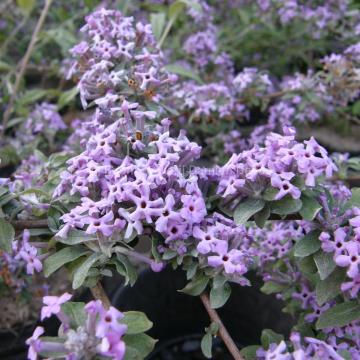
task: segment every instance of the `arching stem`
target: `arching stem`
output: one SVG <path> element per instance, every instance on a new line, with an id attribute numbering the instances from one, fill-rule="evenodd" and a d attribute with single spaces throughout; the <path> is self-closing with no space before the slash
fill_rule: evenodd
<path id="1" fill-rule="evenodd" d="M 200 295 L 200 298 L 205 308 L 208 313 L 210 318 L 213 322 L 217 323 L 219 327 L 219 331 L 218 333 L 221 338 L 226 346 L 228 350 L 235 360 L 245 360 L 243 356 L 240 353 L 240 352 L 231 336 L 224 325 L 218 314 L 216 310 L 211 307 L 210 301 L 207 293 L 205 292 Z"/>

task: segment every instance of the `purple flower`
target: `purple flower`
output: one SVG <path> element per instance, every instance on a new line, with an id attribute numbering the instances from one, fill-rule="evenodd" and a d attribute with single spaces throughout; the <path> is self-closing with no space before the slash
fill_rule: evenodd
<path id="1" fill-rule="evenodd" d="M 101 217 L 100 218 L 88 217 L 86 221 L 89 224 L 87 230 L 86 228 L 86 233 L 91 234 L 95 234 L 98 232 L 102 233 L 102 235 L 107 236 L 107 237 L 112 235 L 113 231 L 113 225 L 114 215 L 112 211 L 109 211 L 108 213 Z"/>
<path id="2" fill-rule="evenodd" d="M 244 259 L 244 255 L 242 251 L 235 249 L 233 249 L 228 252 L 223 251 L 216 255 L 212 255 L 208 257 L 208 264 L 212 267 L 223 267 L 226 274 L 232 274 L 234 273 L 243 274 L 248 271 Z"/>
<path id="3" fill-rule="evenodd" d="M 183 205 L 182 209 L 180 211 L 181 216 L 189 222 L 192 223 L 198 223 L 202 221 L 202 220 L 206 215 L 206 209 L 204 200 L 202 197 L 191 195 L 183 195 L 181 198 Z"/>
<path id="4" fill-rule="evenodd" d="M 314 296 L 314 292 L 310 290 L 308 286 L 307 285 L 303 283 L 302 285 L 301 283 L 301 292 L 297 293 L 298 292 L 294 292 L 291 297 L 300 301 L 303 309 L 305 309 L 309 308 L 309 304 L 312 303 L 315 297 Z"/>
<path id="5" fill-rule="evenodd" d="M 211 252 L 226 253 L 228 246 L 227 242 L 223 240 L 220 240 L 215 237 L 215 229 L 211 228 L 211 227 L 207 229 L 207 232 L 202 231 L 199 227 L 195 227 L 193 231 L 193 236 L 200 241 L 197 246 L 197 250 L 202 254 L 207 254 Z"/>
<path id="6" fill-rule="evenodd" d="M 113 331 L 118 337 L 123 335 L 127 329 L 126 325 L 119 322 L 124 316 L 120 311 L 113 307 L 111 307 L 106 311 L 102 311 L 100 314 L 100 318 L 98 322 L 96 332 L 96 336 L 101 337 L 105 337 L 108 332 Z"/>
<path id="7" fill-rule="evenodd" d="M 32 360 L 36 360 L 38 356 L 38 354 L 41 350 L 41 341 L 39 338 L 44 332 L 44 328 L 39 326 L 34 330 L 33 336 L 26 340 L 26 344 L 29 346 L 28 355 L 28 359 Z"/>
<path id="8" fill-rule="evenodd" d="M 348 267 L 347 274 L 350 278 L 354 278 L 358 276 L 359 272 L 360 256 L 359 251 L 360 253 L 360 244 L 356 241 L 349 241 L 345 246 L 345 254 L 342 254 L 336 255 L 334 259 L 337 265 L 343 267 Z"/>
<path id="9" fill-rule="evenodd" d="M 119 337 L 119 334 L 115 332 L 111 331 L 109 331 L 102 339 L 101 343 L 98 347 L 98 350 L 101 355 L 107 356 L 112 358 L 113 359 L 118 360 L 122 360 L 123 359 L 125 354 L 126 348 L 124 341 L 121 340 L 121 334 Z"/>
<path id="10" fill-rule="evenodd" d="M 278 200 L 282 198 L 287 195 L 291 195 L 294 199 L 299 199 L 301 195 L 301 191 L 287 180 L 283 180 L 279 177 L 281 176 L 274 175 L 271 179 L 271 185 L 279 190 L 274 199 Z"/>
<path id="11" fill-rule="evenodd" d="M 41 311 L 41 320 L 45 320 L 44 319 L 52 316 L 53 314 L 58 315 L 61 311 L 61 305 L 65 303 L 69 300 L 71 299 L 72 295 L 68 293 L 65 293 L 58 297 L 56 296 L 44 296 L 43 301 L 44 305 Z"/>
<path id="12" fill-rule="evenodd" d="M 285 342 L 281 341 L 278 345 L 274 343 L 270 344 L 269 349 L 266 351 L 262 349 L 258 349 L 256 353 L 259 358 L 267 360 L 273 359 L 276 360 L 290 360 L 292 359 L 291 355 L 287 351 L 287 347 Z"/>
<path id="13" fill-rule="evenodd" d="M 349 292 L 351 298 L 356 298 L 360 290 L 360 274 L 357 274 L 356 276 L 349 281 L 341 284 L 341 291 L 345 293 L 345 292 Z"/>

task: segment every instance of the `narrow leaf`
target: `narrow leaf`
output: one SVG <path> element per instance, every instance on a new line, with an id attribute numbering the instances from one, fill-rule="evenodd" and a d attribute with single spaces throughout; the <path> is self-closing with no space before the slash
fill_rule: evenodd
<path id="1" fill-rule="evenodd" d="M 77 289 L 83 284 L 86 279 L 87 276 L 90 269 L 103 255 L 102 253 L 94 253 L 84 261 L 74 272 L 73 277 L 73 281 L 72 285 L 73 289 Z"/>
<path id="2" fill-rule="evenodd" d="M 56 240 L 61 243 L 68 245 L 74 245 L 82 243 L 89 241 L 93 241 L 98 240 L 96 235 L 91 235 L 87 234 L 83 231 L 79 230 L 70 230 L 66 238 L 62 238 L 58 236 L 56 236 Z"/>
<path id="3" fill-rule="evenodd" d="M 153 33 L 156 39 L 159 40 L 163 31 L 165 25 L 166 15 L 163 13 L 154 13 L 150 15 L 150 17 L 152 28 Z"/>
<path id="4" fill-rule="evenodd" d="M 63 266 L 68 263 L 75 260 L 84 255 L 89 251 L 82 247 L 78 246 L 72 246 L 70 247 L 66 247 L 62 249 L 54 254 L 48 257 L 44 262 L 44 269 L 43 269 L 45 277 L 49 276 Z"/>
<path id="5" fill-rule="evenodd" d="M 199 76 L 199 75 L 194 72 L 194 70 L 187 69 L 179 65 L 175 64 L 168 64 L 170 65 L 166 65 L 165 68 L 168 72 L 172 73 L 188 78 L 192 79 L 198 82 L 199 83 L 203 83 L 203 82 Z"/>
<path id="6" fill-rule="evenodd" d="M 12 243 L 14 239 L 15 235 L 15 231 L 12 225 L 6 221 L 2 218 L 0 218 L 0 249 L 1 249 L 9 253 L 11 253 L 12 249 Z"/>

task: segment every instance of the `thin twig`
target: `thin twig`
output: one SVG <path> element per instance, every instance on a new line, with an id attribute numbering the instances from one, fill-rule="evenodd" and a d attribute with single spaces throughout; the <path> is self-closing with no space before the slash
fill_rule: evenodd
<path id="1" fill-rule="evenodd" d="M 8 46 L 14 39 L 20 30 L 24 27 L 27 22 L 29 18 L 29 15 L 27 15 L 22 18 L 22 20 L 18 24 L 12 31 L 6 39 L 2 45 L 0 49 L 0 57 L 2 57 L 4 53 L 5 53 Z"/>
<path id="2" fill-rule="evenodd" d="M 40 219 L 38 220 L 15 220 L 10 222 L 16 230 L 32 229 L 39 228 L 48 228 L 48 223 L 47 219 Z"/>
<path id="3" fill-rule="evenodd" d="M 13 89 L 13 91 L 6 110 L 3 117 L 2 127 L 1 132 L 1 136 L 3 136 L 13 108 L 15 101 L 16 95 L 27 65 L 29 61 L 40 31 L 43 25 L 51 4 L 53 0 L 46 0 L 44 7 L 39 18 L 27 49 L 25 54 L 20 64 L 20 68 L 17 73 L 15 83 Z"/>
<path id="4" fill-rule="evenodd" d="M 200 298 L 205 308 L 208 313 L 210 318 L 212 321 L 217 323 L 219 327 L 219 335 L 225 344 L 227 348 L 235 360 L 245 360 L 241 354 L 235 343 L 225 327 L 216 310 L 211 307 L 210 301 L 208 296 L 205 292 L 200 295 Z"/>
<path id="5" fill-rule="evenodd" d="M 111 305 L 111 303 L 107 295 L 100 282 L 98 282 L 94 287 L 90 289 L 92 294 L 94 298 L 101 301 L 105 308 L 109 309 Z"/>

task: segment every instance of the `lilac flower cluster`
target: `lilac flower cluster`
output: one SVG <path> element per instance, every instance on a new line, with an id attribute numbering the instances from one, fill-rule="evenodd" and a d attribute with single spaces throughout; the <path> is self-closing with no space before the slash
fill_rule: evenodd
<path id="1" fill-rule="evenodd" d="M 335 337 L 331 337 L 325 341 L 312 337 L 306 337 L 302 338 L 300 334 L 296 332 L 291 332 L 290 339 L 289 347 L 283 340 L 279 344 L 271 343 L 268 350 L 260 349 L 257 352 L 257 359 L 262 360 L 290 360 L 313 359 L 318 360 L 322 359 L 331 360 L 343 360 L 346 358 L 339 354 L 340 351 L 345 352 L 353 359 L 357 359 L 360 355 L 357 347 L 349 345 L 347 341 L 339 342 Z"/>
<path id="2" fill-rule="evenodd" d="M 318 71 L 310 70 L 305 74 L 296 73 L 292 76 L 286 76 L 280 81 L 269 77 L 266 73 L 253 68 L 245 68 L 236 75 L 234 71 L 234 66 L 226 54 L 221 54 L 222 59 L 227 58 L 226 65 L 219 66 L 215 59 L 210 71 L 197 69 L 207 83 L 199 85 L 193 81 L 186 81 L 175 87 L 173 103 L 187 118 L 181 118 L 181 123 L 204 120 L 209 123 L 217 123 L 216 119 L 233 120 L 243 120 L 251 119 L 251 110 L 255 109 L 260 105 L 267 118 L 267 124 L 257 126 L 246 141 L 236 137 L 223 142 L 223 146 L 229 148 L 233 147 L 245 150 L 255 144 L 263 143 L 267 134 L 271 132 L 280 132 L 283 126 L 292 126 L 305 123 L 318 123 L 324 119 L 335 119 L 341 115 L 347 123 L 353 121 L 352 116 L 343 110 L 348 107 L 359 97 L 359 81 L 357 76 L 359 64 L 359 45 L 355 44 L 345 49 L 342 54 L 333 54 L 321 60 L 323 70 Z M 211 144 L 218 141 L 217 135 L 208 140 Z M 234 129 L 234 126 L 221 126 L 226 131 Z"/>
<path id="3" fill-rule="evenodd" d="M 46 193 L 46 190 L 50 188 L 47 183 L 56 173 L 53 166 L 50 165 L 49 162 L 44 162 L 44 155 L 39 151 L 22 160 L 21 163 L 13 174 L 12 179 L 8 178 L 2 183 L 8 187 L 8 188 L 13 197 L 21 201 L 21 204 L 16 215 L 18 219 L 27 219 L 34 216 L 38 217 L 45 214 L 49 208 L 50 204 L 49 203 L 51 196 Z"/>
<path id="4" fill-rule="evenodd" d="M 70 126 L 72 131 L 70 136 L 67 138 L 66 142 L 63 147 L 64 151 L 68 151 L 72 153 L 78 154 L 82 152 L 86 147 L 86 143 L 90 137 L 92 135 L 96 134 L 97 126 L 102 125 L 97 122 L 97 114 L 92 114 L 87 117 L 83 119 L 79 119 L 77 118 L 73 120 Z"/>
<path id="5" fill-rule="evenodd" d="M 61 331 L 59 331 L 59 336 L 54 342 L 46 338 L 42 339 L 40 336 L 44 334 L 44 328 L 40 326 L 36 328 L 32 336 L 26 342 L 29 347 L 28 356 L 29 360 L 35 360 L 40 356 L 50 353 L 56 353 L 68 360 L 78 360 L 84 358 L 92 358 L 98 355 L 107 358 L 122 360 L 125 354 L 126 346 L 122 338 L 126 333 L 128 325 L 121 323 L 124 315 L 112 306 L 107 311 L 99 300 L 89 302 L 84 306 L 86 320 L 74 329 L 70 318 L 64 310 L 63 305 L 67 303 L 72 297 L 69 293 L 65 293 L 59 297 L 55 296 L 44 296 L 44 305 L 41 312 L 41 320 L 56 315 L 61 322 Z"/>
<path id="6" fill-rule="evenodd" d="M 226 155 L 231 155 L 235 153 L 239 153 L 245 149 L 248 148 L 247 143 L 247 139 L 243 137 L 243 136 L 239 130 L 233 130 L 226 134 L 221 134 L 222 139 L 224 146 L 224 151 Z M 213 139 L 209 139 L 209 143 L 214 140 Z"/>
<path id="7" fill-rule="evenodd" d="M 248 281 L 241 276 L 246 273 L 252 263 L 251 255 L 243 245 L 251 241 L 248 235 L 247 230 L 244 226 L 238 226 L 231 220 L 217 213 L 213 213 L 212 215 L 207 217 L 202 223 L 194 228 L 193 235 L 196 240 L 196 248 L 199 254 L 199 260 L 201 264 L 204 259 L 209 266 L 224 274 L 227 278 L 242 285 L 248 285 Z"/>
<path id="8" fill-rule="evenodd" d="M 1 252 L 0 261 L 0 268 L 1 275 L 5 284 L 9 289 L 13 289 L 17 294 L 24 290 L 28 290 L 27 280 L 30 278 L 26 275 L 33 275 L 42 271 L 42 255 L 40 255 L 38 250 L 30 241 L 30 234 L 28 230 L 24 230 L 20 239 L 16 240 L 12 243 L 12 253 L 8 253 L 4 251 Z"/>
<path id="9" fill-rule="evenodd" d="M 14 259 L 23 261 L 26 265 L 26 270 L 27 274 L 32 275 L 36 272 L 40 272 L 42 269 L 41 256 L 39 256 L 37 248 L 29 243 L 30 239 L 30 232 L 26 229 L 23 231 L 22 240 L 18 240 L 13 242 L 13 251 L 15 255 Z"/>
<path id="10" fill-rule="evenodd" d="M 317 143 L 313 138 L 303 143 L 298 143 L 290 131 L 288 135 L 283 136 L 278 134 L 272 133 L 266 137 L 265 143 L 264 147 L 255 146 L 251 149 L 238 154 L 234 154 L 227 163 L 220 169 L 221 179 L 219 183 L 218 192 L 222 197 L 235 200 L 237 204 L 242 199 L 251 196 L 259 197 L 267 188 L 272 187 L 278 190 L 274 199 L 278 200 L 288 195 L 295 199 L 300 199 L 301 191 L 292 181 L 298 177 L 302 178 L 308 187 L 313 187 L 316 183 L 316 179 L 320 176 L 330 177 L 336 168 L 334 164 L 327 154 L 326 150 Z"/>
<path id="11" fill-rule="evenodd" d="M 14 145 L 19 145 L 17 142 L 24 146 L 37 140 L 41 136 L 52 146 L 57 132 L 65 130 L 67 127 L 57 110 L 57 106 L 46 102 L 36 105 L 34 110 L 30 114 L 28 118 L 22 124 L 17 131 L 15 140 L 14 141 Z"/>
<path id="12" fill-rule="evenodd" d="M 78 85 L 83 106 L 87 107 L 89 101 L 95 100 L 98 105 L 111 101 L 115 102 L 119 98 L 119 94 L 132 94 L 150 99 L 159 100 L 160 98 L 157 92 L 160 86 L 168 83 L 172 80 L 163 69 L 163 55 L 157 48 L 150 26 L 139 22 L 135 24 L 133 18 L 124 16 L 118 11 L 101 8 L 90 15 L 86 17 L 86 23 L 81 30 L 85 35 L 86 39 L 74 47 L 70 52 L 77 58 L 69 72 L 68 76 L 75 76 L 81 79 Z"/>
<path id="13" fill-rule="evenodd" d="M 230 72 L 228 77 L 225 76 L 225 80 L 216 80 L 200 86 L 192 81 L 187 81 L 178 86 L 175 90 L 173 96 L 174 102 L 181 111 L 189 115 L 190 122 L 193 119 L 199 121 L 204 120 L 207 122 L 216 122 L 217 119 L 224 120 L 245 120 L 249 118 L 249 110 L 251 103 L 256 97 L 261 98 L 272 91 L 273 86 L 267 74 L 254 68 L 246 68 L 235 76 Z M 224 79 L 224 73 L 220 71 L 221 75 L 220 79 Z"/>
<path id="14" fill-rule="evenodd" d="M 356 246 L 358 242 L 356 233 L 359 209 L 355 208 L 346 209 L 346 204 L 351 196 L 351 192 L 341 184 L 326 185 L 332 198 L 331 206 L 327 197 L 323 194 L 319 195 L 319 200 L 323 208 L 316 216 L 316 223 L 304 221 L 289 223 L 280 222 L 272 225 L 270 232 L 266 229 L 249 229 L 248 234 L 255 239 L 250 244 L 249 253 L 260 258 L 258 270 L 263 277 L 265 284 L 264 291 L 275 292 L 278 298 L 287 302 L 286 310 L 294 315 L 296 314 L 313 328 L 323 314 L 339 304 L 331 298 L 323 303 L 319 299 L 312 279 L 305 277 L 297 262 L 290 256 L 282 256 L 291 251 L 296 242 L 300 241 L 305 234 L 319 227 L 329 230 L 321 232 L 320 239 L 323 251 L 333 253 L 335 264 L 347 268 L 347 274 L 352 281 L 341 284 L 341 291 L 345 297 L 356 297 L 359 290 L 359 284 L 351 276 L 357 274 L 358 270 L 357 253 L 350 253 Z M 333 359 L 358 358 L 360 345 L 358 341 L 359 321 L 355 320 L 347 325 L 323 328 L 323 337 L 316 339 L 304 338 L 304 346 L 292 343 L 292 350 L 288 350 L 285 342 L 271 345 L 267 351 L 259 350 L 258 359 L 279 359 L 326 358 Z M 346 248 L 350 244 L 350 251 Z M 343 352 L 347 354 L 346 358 Z"/>
<path id="15" fill-rule="evenodd" d="M 184 50 L 194 64 L 201 69 L 203 69 L 210 64 L 215 62 L 217 57 L 216 53 L 218 48 L 217 39 L 218 31 L 217 27 L 213 24 L 214 14 L 214 9 L 205 1 L 201 0 L 196 2 L 199 8 L 200 9 L 189 7 L 188 14 L 196 24 L 196 29 L 192 34 L 185 39 L 183 47 Z"/>
<path id="16" fill-rule="evenodd" d="M 285 261 L 293 247 L 294 241 L 299 240 L 303 235 L 302 227 L 292 221 L 283 222 L 279 221 L 268 224 L 263 228 L 251 227 L 248 230 L 248 234 L 253 240 L 252 242 L 246 245 L 251 256 L 257 259 L 257 268 L 260 273 L 262 273 L 266 267 L 267 264 L 276 262 L 278 260 L 282 259 Z M 264 279 L 269 280 L 269 276 L 265 276 Z"/>
<path id="17" fill-rule="evenodd" d="M 357 25 L 357 34 L 360 30 L 358 25 L 359 17 L 358 13 L 349 13 L 349 1 L 345 0 L 335 0 L 320 2 L 289 0 L 274 1 L 270 0 L 258 0 L 256 3 L 258 7 L 258 15 L 265 19 L 274 18 L 279 20 L 284 25 L 297 21 L 302 21 L 307 27 L 307 33 L 316 39 L 321 37 L 343 25 L 343 20 L 346 18 L 348 26 Z M 342 30 L 346 33 L 346 28 Z"/>
<path id="18" fill-rule="evenodd" d="M 234 118 L 245 119 L 249 116 L 247 109 L 243 104 L 235 100 L 232 90 L 225 84 L 216 82 L 203 85 L 197 85 L 192 80 L 180 85 L 178 89 L 174 91 L 173 95 L 175 104 L 179 103 L 179 108 L 186 116 L 190 121 L 195 121 L 216 122 L 216 119 L 234 120 Z"/>
<path id="19" fill-rule="evenodd" d="M 122 238 L 130 238 L 133 234 L 142 234 L 146 226 L 154 224 L 156 230 L 163 234 L 167 244 L 174 244 L 188 237 L 194 225 L 200 223 L 206 213 L 204 201 L 195 176 L 188 177 L 181 172 L 181 167 L 187 165 L 200 154 L 200 149 L 196 144 L 189 141 L 183 133 L 177 139 L 171 138 L 167 131 L 159 135 L 158 139 L 149 143 L 149 156 L 135 159 L 129 156 L 123 156 L 119 150 L 119 140 L 116 134 L 121 134 L 121 119 L 104 130 L 90 138 L 86 151 L 68 161 L 69 166 L 68 170 L 62 174 L 62 180 L 55 195 L 59 195 L 69 190 L 71 195 L 79 194 L 82 196 L 80 205 L 72 209 L 69 214 L 65 214 L 62 218 L 65 225 L 59 232 L 58 236 L 66 237 L 69 230 L 76 228 L 86 228 L 86 232 L 90 234 L 97 233 L 107 237 Z M 138 139 L 132 146 L 139 149 L 143 150 L 145 145 Z M 100 193 L 102 198 L 97 198 Z"/>
<path id="20" fill-rule="evenodd" d="M 23 191 L 30 188 L 39 185 L 41 187 L 42 183 L 38 181 L 38 177 L 41 170 L 43 164 L 41 160 L 37 155 L 34 154 L 23 160 L 17 169 L 13 176 L 13 181 L 7 181 L 10 191 L 14 192 L 19 191 Z"/>
<path id="21" fill-rule="evenodd" d="M 355 207 L 350 210 L 346 211 L 343 215 L 338 217 L 339 220 L 331 227 L 328 226 L 326 230 L 321 233 L 319 238 L 322 244 L 323 251 L 333 254 L 333 258 L 335 262 L 339 267 L 343 267 L 347 270 L 346 274 L 351 280 L 341 285 L 341 289 L 344 293 L 348 293 L 351 298 L 356 298 L 360 290 L 360 271 L 359 273 L 360 255 L 359 239 L 360 233 L 360 208 Z"/>

